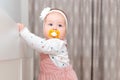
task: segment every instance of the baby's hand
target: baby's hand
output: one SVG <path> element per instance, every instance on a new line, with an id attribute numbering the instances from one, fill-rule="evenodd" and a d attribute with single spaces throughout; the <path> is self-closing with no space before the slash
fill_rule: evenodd
<path id="1" fill-rule="evenodd" d="M 19 31 L 19 32 L 24 29 L 24 25 L 20 23 L 17 23 Z"/>

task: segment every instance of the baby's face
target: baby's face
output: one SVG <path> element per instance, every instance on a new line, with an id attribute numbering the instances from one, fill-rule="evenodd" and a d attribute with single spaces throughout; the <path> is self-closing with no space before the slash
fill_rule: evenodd
<path id="1" fill-rule="evenodd" d="M 44 28 L 43 29 L 45 38 L 48 39 L 53 38 L 49 36 L 49 31 L 52 30 L 58 30 L 60 34 L 59 35 L 59 39 L 60 39 L 64 40 L 66 36 L 66 23 L 65 19 L 62 14 L 61 14 L 57 12 L 52 12 L 48 14 L 44 21 Z"/>

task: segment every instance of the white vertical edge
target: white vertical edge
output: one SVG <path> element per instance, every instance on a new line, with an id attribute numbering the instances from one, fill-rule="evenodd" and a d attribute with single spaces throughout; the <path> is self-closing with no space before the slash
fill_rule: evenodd
<path id="1" fill-rule="evenodd" d="M 21 23 L 22 23 L 27 26 L 28 26 L 29 22 L 28 24 L 28 18 L 29 20 L 28 15 L 28 10 L 29 12 L 28 7 L 28 0 L 21 0 L 20 4 L 21 8 L 20 6 L 21 10 Z M 24 75 L 23 77 L 24 73 L 24 68 L 27 67 L 29 67 L 24 65 L 24 60 L 25 62 L 24 58 L 21 58 L 20 61 L 20 80 L 24 80 Z M 24 55 L 23 57 L 25 57 Z"/>
<path id="2" fill-rule="evenodd" d="M 30 67 L 31 71 L 31 80 L 35 79 L 34 78 L 34 69 L 32 68 L 34 68 L 33 64 L 34 66 L 33 62 L 34 64 L 33 60 L 33 56 L 31 59 L 31 69 Z"/>
<path id="3" fill-rule="evenodd" d="M 23 59 L 21 57 L 20 62 L 20 79 L 18 80 L 23 80 Z"/>

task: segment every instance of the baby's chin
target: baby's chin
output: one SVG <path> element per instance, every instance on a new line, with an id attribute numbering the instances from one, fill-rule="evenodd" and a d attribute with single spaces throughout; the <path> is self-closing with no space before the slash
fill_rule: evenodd
<path id="1" fill-rule="evenodd" d="M 50 39 L 54 39 L 55 38 L 49 37 L 45 37 L 46 40 Z M 64 40 L 66 39 L 62 37 L 56 39 Z"/>

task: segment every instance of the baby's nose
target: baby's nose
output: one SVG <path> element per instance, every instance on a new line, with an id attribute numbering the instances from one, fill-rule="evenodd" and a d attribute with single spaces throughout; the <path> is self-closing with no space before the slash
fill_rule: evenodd
<path id="1" fill-rule="evenodd" d="M 57 27 L 55 26 L 54 25 L 53 30 L 57 30 Z"/>

